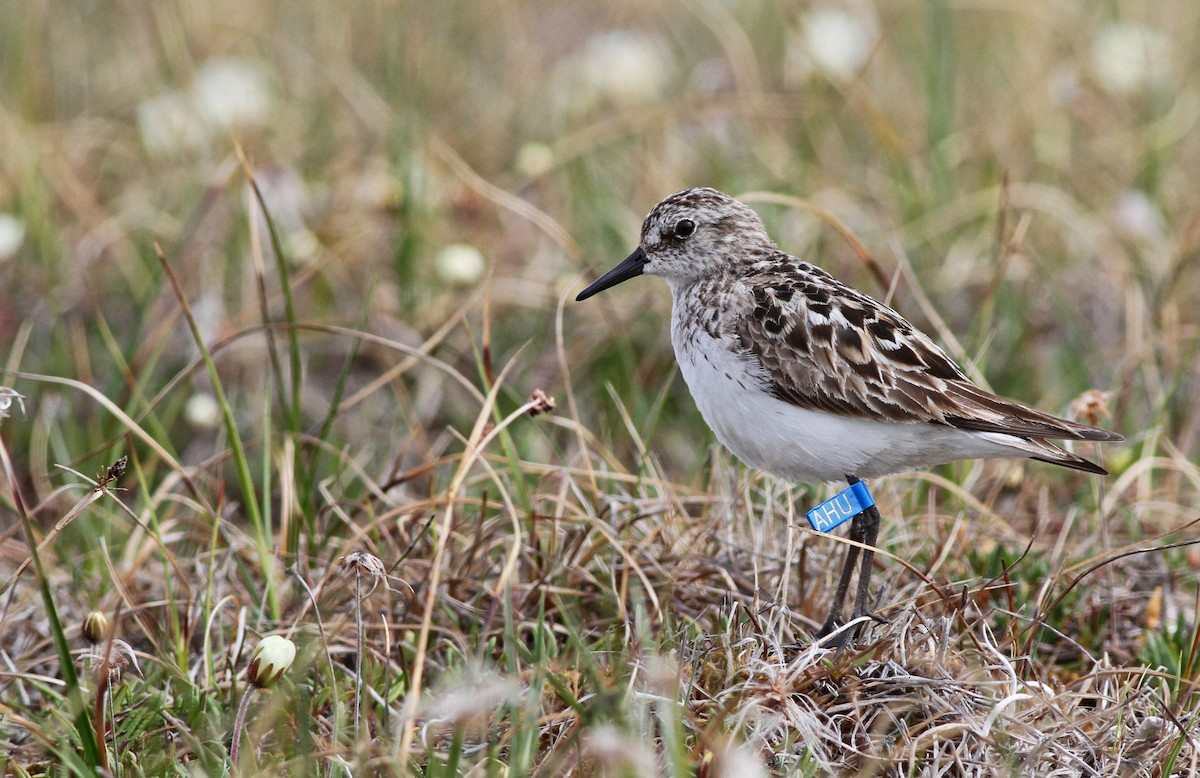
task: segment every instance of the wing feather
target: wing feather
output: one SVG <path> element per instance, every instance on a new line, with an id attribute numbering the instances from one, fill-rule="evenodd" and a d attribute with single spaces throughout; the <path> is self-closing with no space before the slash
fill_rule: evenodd
<path id="1" fill-rule="evenodd" d="M 1122 440 L 1119 434 L 1061 419 L 992 394 L 975 385 L 941 349 L 894 310 L 836 280 L 818 268 L 782 254 L 741 281 L 734 298 L 743 302 L 732 323 L 734 334 L 747 357 L 758 362 L 768 389 L 779 399 L 804 408 L 861 418 L 881 418 L 896 422 L 930 422 L 972 431 L 1011 435 L 1031 439 Z"/>

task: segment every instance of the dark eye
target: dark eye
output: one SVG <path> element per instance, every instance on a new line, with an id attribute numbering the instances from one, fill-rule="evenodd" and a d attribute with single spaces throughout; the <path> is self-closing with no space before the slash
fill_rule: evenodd
<path id="1" fill-rule="evenodd" d="M 687 219 L 682 219 L 675 226 L 674 233 L 677 238 L 685 239 L 694 233 L 696 226 L 693 220 Z"/>

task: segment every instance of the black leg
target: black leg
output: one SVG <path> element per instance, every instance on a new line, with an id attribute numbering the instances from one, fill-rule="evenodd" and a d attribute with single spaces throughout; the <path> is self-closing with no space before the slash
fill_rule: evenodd
<path id="1" fill-rule="evenodd" d="M 851 545 L 848 550 L 830 611 L 824 624 L 816 634 L 819 639 L 832 633 L 845 623 L 842 619 L 845 601 L 861 548 L 857 545 Z M 863 514 L 860 513 L 852 518 L 848 536 L 850 540 L 862 542 L 863 538 Z"/>
<path id="2" fill-rule="evenodd" d="M 851 622 L 867 613 L 868 588 L 873 567 L 874 548 L 881 524 L 881 517 L 876 506 L 872 506 L 852 518 L 848 538 L 863 545 L 852 545 L 848 551 L 845 564 L 842 570 L 831 610 L 825 622 L 817 634 L 817 638 L 823 638 L 831 634 L 845 623 L 842 619 L 845 600 L 855 567 L 860 568 L 854 605 L 851 616 Z M 831 647 L 841 647 L 856 637 L 860 627 L 856 627 L 827 642 Z M 852 485 L 860 481 L 856 476 L 846 475 L 847 482 Z"/>
<path id="3" fill-rule="evenodd" d="M 865 516 L 864 524 L 863 541 L 865 547 L 862 552 L 859 577 L 854 607 L 852 611 L 851 620 L 855 619 L 868 613 L 867 608 L 869 583 L 873 569 L 873 558 L 874 550 L 881 524 L 881 517 L 876 506 L 872 505 L 860 516 Z"/>

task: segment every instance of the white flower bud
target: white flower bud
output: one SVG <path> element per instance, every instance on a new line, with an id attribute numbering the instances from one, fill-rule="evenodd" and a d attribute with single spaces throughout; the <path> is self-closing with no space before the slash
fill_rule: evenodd
<path id="1" fill-rule="evenodd" d="M 281 636 L 273 635 L 262 639 L 252 652 L 247 674 L 248 680 L 257 687 L 264 689 L 273 685 L 292 664 L 296 654 L 296 648 L 293 642 Z"/>

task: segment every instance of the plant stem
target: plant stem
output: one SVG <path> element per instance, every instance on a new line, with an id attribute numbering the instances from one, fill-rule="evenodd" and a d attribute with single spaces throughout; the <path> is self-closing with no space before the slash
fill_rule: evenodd
<path id="1" fill-rule="evenodd" d="M 255 689 L 254 685 L 248 685 L 241 699 L 235 721 L 230 751 L 230 759 L 234 770 L 236 770 L 239 759 L 241 733 L 243 729 L 250 700 Z"/>
<path id="2" fill-rule="evenodd" d="M 361 609 L 361 574 L 356 569 L 355 576 L 355 615 L 357 644 L 356 655 L 354 710 L 354 726 L 356 739 L 360 736 L 360 714 L 361 708 L 363 632 Z"/>

